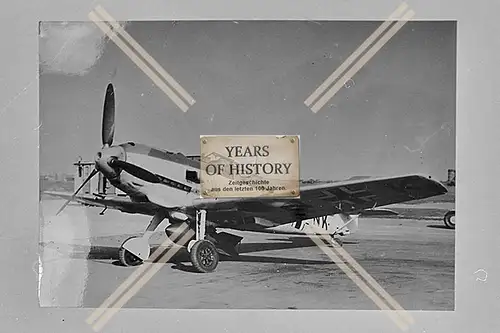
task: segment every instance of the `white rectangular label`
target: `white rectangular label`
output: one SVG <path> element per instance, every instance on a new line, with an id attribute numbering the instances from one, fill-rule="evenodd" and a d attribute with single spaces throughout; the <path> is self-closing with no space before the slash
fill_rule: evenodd
<path id="1" fill-rule="evenodd" d="M 269 135 L 263 136 L 201 136 L 201 191 L 202 197 L 209 198 L 232 197 L 299 197 L 299 136 L 282 136 Z"/>

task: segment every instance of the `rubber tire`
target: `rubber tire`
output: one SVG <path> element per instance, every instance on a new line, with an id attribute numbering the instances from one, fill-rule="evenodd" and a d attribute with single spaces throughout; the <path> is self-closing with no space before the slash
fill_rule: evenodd
<path id="1" fill-rule="evenodd" d="M 203 273 L 208 273 L 213 272 L 216 268 L 218 264 L 219 260 L 219 255 L 215 246 L 211 241 L 207 240 L 197 240 L 191 248 L 190 255 L 191 262 L 196 271 Z M 201 253 L 205 250 L 209 250 L 213 256 L 212 261 L 209 265 L 205 265 L 202 260 Z"/>
<path id="2" fill-rule="evenodd" d="M 455 211 L 450 211 L 446 213 L 443 220 L 446 227 L 450 229 L 455 229 L 455 222 L 454 224 L 451 220 L 451 218 L 455 216 Z"/>
<path id="3" fill-rule="evenodd" d="M 118 254 L 120 263 L 125 266 L 128 267 L 142 265 L 143 261 L 127 250 L 125 248 L 121 247 Z"/>

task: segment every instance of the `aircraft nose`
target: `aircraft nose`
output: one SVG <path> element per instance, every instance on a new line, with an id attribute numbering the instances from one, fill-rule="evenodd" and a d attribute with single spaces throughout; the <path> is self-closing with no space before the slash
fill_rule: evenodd
<path id="1" fill-rule="evenodd" d="M 113 167 L 113 161 L 118 160 L 125 160 L 124 152 L 120 148 L 122 147 L 108 147 L 110 148 L 105 148 L 96 154 L 95 163 L 96 169 L 103 173 L 107 179 L 111 179 L 117 177 L 120 172 Z"/>
<path id="2" fill-rule="evenodd" d="M 98 152 L 95 157 L 94 161 L 97 163 L 99 162 L 102 157 L 102 153 L 100 152 Z"/>
<path id="3" fill-rule="evenodd" d="M 107 171 L 109 171 L 109 166 L 107 160 L 107 158 L 103 156 L 102 152 L 98 152 L 95 157 L 95 165 L 96 169 L 104 173 Z"/>

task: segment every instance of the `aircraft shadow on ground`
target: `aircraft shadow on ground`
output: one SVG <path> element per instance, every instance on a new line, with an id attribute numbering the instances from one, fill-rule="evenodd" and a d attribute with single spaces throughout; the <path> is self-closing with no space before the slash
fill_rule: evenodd
<path id="1" fill-rule="evenodd" d="M 454 230 L 447 227 L 444 225 L 427 225 L 428 228 L 443 229 L 449 230 L 451 231 Z"/>
<path id="2" fill-rule="evenodd" d="M 248 254 L 265 251 L 280 250 L 299 248 L 304 248 L 317 246 L 314 242 L 306 236 L 302 237 L 293 237 L 280 239 L 276 238 L 269 239 L 265 242 L 247 243 L 240 244 L 238 248 L 239 256 L 230 256 L 220 255 L 220 261 L 242 262 L 274 263 L 303 265 L 306 264 L 317 264 L 321 265 L 332 264 L 331 260 L 319 260 L 290 258 L 271 256 L 261 256 Z M 91 246 L 90 250 L 86 249 L 82 249 L 73 254 L 72 257 L 97 261 L 104 260 L 113 260 L 112 265 L 122 266 L 118 260 L 118 255 L 119 247 L 109 246 Z M 189 255 L 185 248 L 181 248 L 168 262 L 174 264 L 173 268 L 189 272 L 194 271 L 191 266 Z M 152 246 L 151 254 L 158 250 L 158 246 Z M 353 244 L 357 242 L 344 241 L 344 244 Z M 82 253 L 87 253 L 88 251 L 86 258 L 82 258 Z M 189 263 L 189 266 L 182 264 Z M 168 251 L 169 247 L 164 250 Z"/>

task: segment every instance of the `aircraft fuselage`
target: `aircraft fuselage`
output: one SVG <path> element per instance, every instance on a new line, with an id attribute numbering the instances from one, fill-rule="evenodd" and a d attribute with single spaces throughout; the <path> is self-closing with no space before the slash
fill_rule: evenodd
<path id="1" fill-rule="evenodd" d="M 130 143 L 126 143 L 104 149 L 102 155 L 107 154 L 111 158 L 115 158 L 135 165 L 147 170 L 152 173 L 158 175 L 165 180 L 161 183 L 150 183 L 134 176 L 117 168 L 113 168 L 107 165 L 99 165 L 99 169 L 110 182 L 114 186 L 122 191 L 136 201 L 142 201 L 147 198 L 151 200 L 152 197 L 161 202 L 166 208 L 183 206 L 191 204 L 197 198 L 199 198 L 199 162 L 188 158 L 181 154 L 177 154 L 140 144 Z"/>

